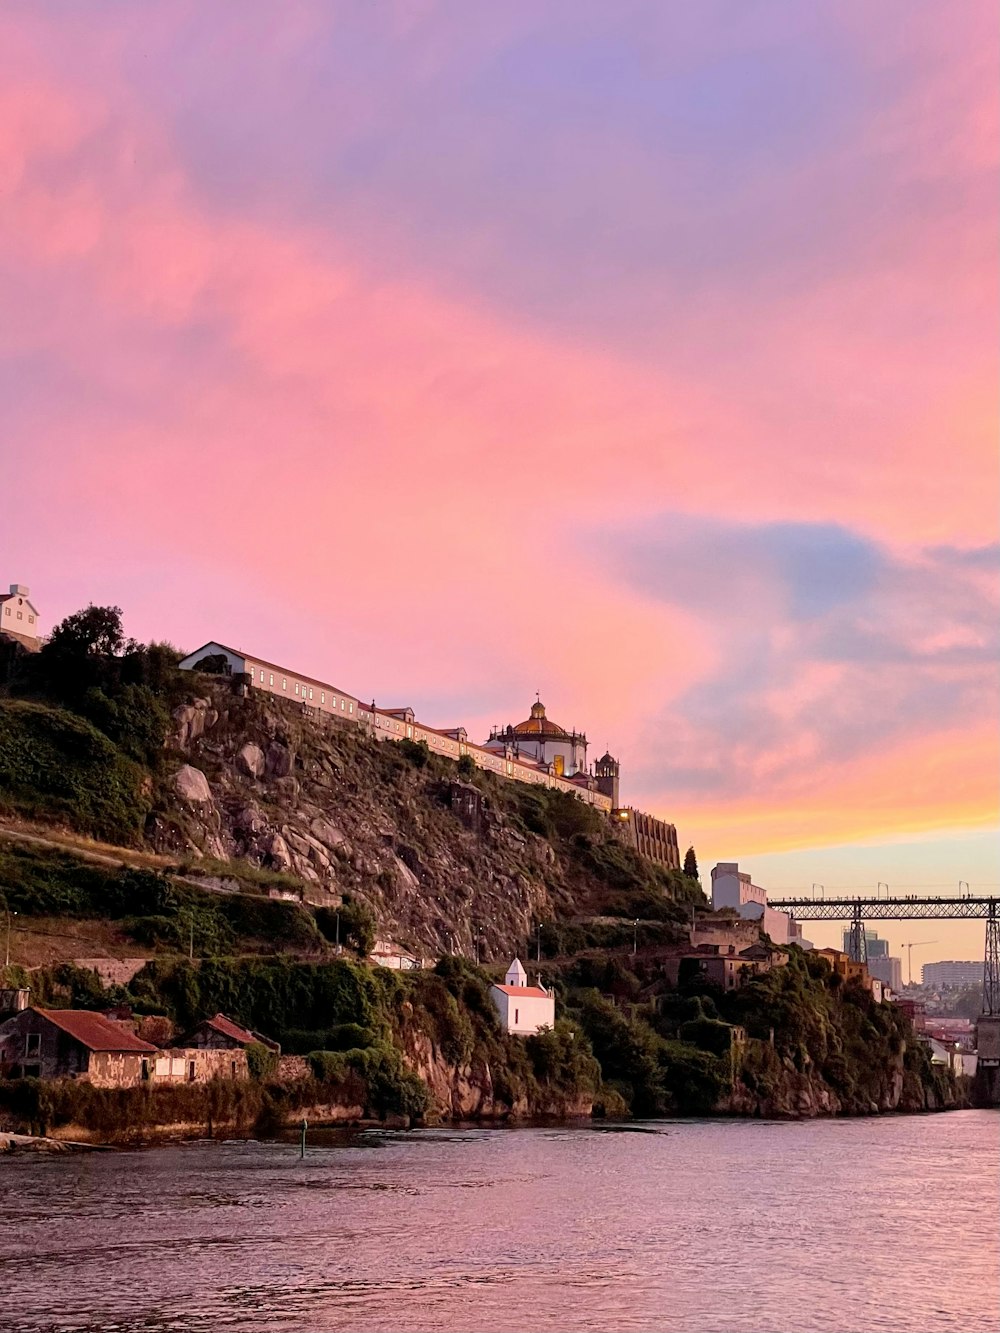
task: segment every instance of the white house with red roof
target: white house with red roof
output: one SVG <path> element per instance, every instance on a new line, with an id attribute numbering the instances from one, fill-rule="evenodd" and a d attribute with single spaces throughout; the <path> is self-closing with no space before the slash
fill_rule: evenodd
<path id="1" fill-rule="evenodd" d="M 531 1035 L 545 1028 L 553 1028 L 555 1021 L 555 1000 L 553 995 L 541 985 L 532 986 L 528 984 L 528 976 L 519 959 L 515 958 L 508 969 L 503 984 L 493 984 L 490 989 L 490 995 L 498 1010 L 503 1031 L 520 1035 Z"/>

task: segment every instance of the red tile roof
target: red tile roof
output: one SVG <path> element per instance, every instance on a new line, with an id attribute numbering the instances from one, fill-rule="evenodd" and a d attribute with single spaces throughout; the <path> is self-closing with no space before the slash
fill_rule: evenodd
<path id="1" fill-rule="evenodd" d="M 546 991 L 538 987 L 528 986 L 525 987 L 502 984 L 497 984 L 495 988 L 510 996 L 517 997 L 544 998 L 551 998 L 550 994 Z"/>
<path id="2" fill-rule="evenodd" d="M 200 1026 L 206 1026 L 233 1040 L 243 1044 L 255 1043 L 259 1039 L 250 1031 L 240 1026 L 221 1013 L 217 1013 L 213 1018 L 206 1020 Z"/>
<path id="3" fill-rule="evenodd" d="M 60 1010 L 35 1008 L 34 1012 L 38 1013 L 78 1042 L 93 1051 L 156 1053 L 157 1047 L 137 1037 L 116 1023 L 100 1014 L 88 1011 Z"/>

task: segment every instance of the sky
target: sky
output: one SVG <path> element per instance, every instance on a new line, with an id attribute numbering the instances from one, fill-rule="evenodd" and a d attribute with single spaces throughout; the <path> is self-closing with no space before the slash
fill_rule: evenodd
<path id="1" fill-rule="evenodd" d="M 674 823 L 703 866 L 736 859 L 769 888 L 998 885 L 997 497 L 998 135 L 997 21 L 992 3 L 921 0 L 718 0 L 315 3 L 9 0 L 0 13 L 0 438 L 5 496 L 0 579 L 26 583 L 48 625 L 88 602 L 120 604 L 129 633 L 192 649 L 214 637 L 474 736 L 524 717 L 538 690 L 552 718 L 621 757 L 623 799 Z M 941 925 L 942 955 L 979 956 L 979 928 Z"/>

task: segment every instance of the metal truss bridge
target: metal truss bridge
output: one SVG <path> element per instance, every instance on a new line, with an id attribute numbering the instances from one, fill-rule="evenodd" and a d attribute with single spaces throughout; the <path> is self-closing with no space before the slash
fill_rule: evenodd
<path id="1" fill-rule="evenodd" d="M 768 906 L 789 912 L 799 921 L 850 921 L 849 955 L 855 961 L 867 962 L 866 921 L 941 919 L 984 919 L 986 924 L 986 933 L 983 982 L 983 1014 L 990 1016 L 1000 1015 L 1000 900 L 996 897 L 964 896 L 933 896 L 908 895 L 892 897 L 816 897 L 769 900 Z"/>

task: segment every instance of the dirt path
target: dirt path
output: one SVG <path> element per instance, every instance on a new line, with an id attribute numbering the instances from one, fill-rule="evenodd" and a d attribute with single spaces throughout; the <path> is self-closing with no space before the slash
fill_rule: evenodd
<path id="1" fill-rule="evenodd" d="M 84 839 L 74 839 L 72 835 L 48 831 L 41 833 L 27 830 L 21 825 L 0 819 L 0 840 L 19 842 L 69 854 L 92 863 L 118 868 L 123 866 L 161 871 L 174 882 L 204 891 L 227 895 L 239 891 L 219 885 L 212 885 L 178 873 L 175 862 L 164 856 L 101 844 L 96 844 Z"/>

